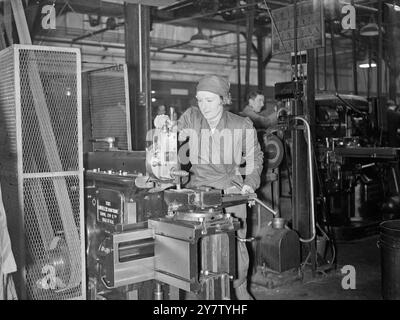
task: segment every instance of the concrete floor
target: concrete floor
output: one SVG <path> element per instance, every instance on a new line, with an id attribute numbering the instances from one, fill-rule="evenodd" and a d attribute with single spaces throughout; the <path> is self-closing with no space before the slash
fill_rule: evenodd
<path id="1" fill-rule="evenodd" d="M 269 289 L 264 286 L 252 283 L 250 286 L 250 291 L 256 300 L 381 300 L 381 281 L 380 250 L 377 246 L 378 235 L 349 242 L 341 242 L 337 244 L 337 268 L 323 274 L 318 272 L 316 277 L 312 277 L 311 270 L 306 267 L 302 278 L 285 285 Z M 350 265 L 354 266 L 356 273 L 356 289 L 342 289 L 342 280 L 345 275 L 341 273 L 341 268 L 345 265 Z"/>

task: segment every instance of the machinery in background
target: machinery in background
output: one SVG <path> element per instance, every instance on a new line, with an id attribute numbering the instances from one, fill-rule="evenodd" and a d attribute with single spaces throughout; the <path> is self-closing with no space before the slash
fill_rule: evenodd
<path id="1" fill-rule="evenodd" d="M 320 192 L 317 201 L 321 214 L 319 221 L 325 225 L 331 226 L 337 239 L 352 239 L 365 236 L 376 232 L 378 223 L 389 216 L 384 216 L 399 194 L 398 177 L 399 154 L 398 149 L 389 146 L 382 140 L 381 131 L 375 120 L 372 105 L 369 101 L 360 96 L 335 94 L 337 95 L 317 95 L 315 101 L 316 114 L 315 133 L 315 152 Z"/>
<path id="2" fill-rule="evenodd" d="M 325 226 L 338 239 L 348 240 L 365 236 L 376 232 L 379 222 L 387 218 L 392 218 L 395 214 L 396 208 L 400 208 L 398 180 L 399 151 L 384 140 L 381 125 L 374 111 L 374 103 L 360 96 L 332 94 L 320 94 L 315 96 L 315 119 L 313 136 L 314 142 L 313 152 L 315 157 L 314 164 L 316 168 L 316 180 L 318 184 L 316 202 L 318 214 L 317 221 L 321 226 Z M 294 96 L 294 87 L 292 82 L 277 84 L 275 93 L 278 100 L 284 105 L 280 112 L 283 122 L 291 112 L 292 106 L 291 102 Z"/>

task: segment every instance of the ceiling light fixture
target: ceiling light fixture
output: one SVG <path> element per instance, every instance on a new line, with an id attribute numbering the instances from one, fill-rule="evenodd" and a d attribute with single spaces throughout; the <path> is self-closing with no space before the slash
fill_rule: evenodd
<path id="1" fill-rule="evenodd" d="M 378 25 L 375 20 L 373 16 L 371 16 L 370 21 L 370 22 L 363 26 L 360 30 L 360 35 L 362 36 L 371 37 L 378 36 L 379 34 L 379 29 Z M 383 28 L 381 26 L 381 32 L 384 32 Z"/>
<path id="2" fill-rule="evenodd" d="M 367 25 L 363 26 L 360 30 L 360 35 L 363 36 L 378 36 L 379 32 L 379 29 L 376 23 L 368 23 Z"/>
<path id="3" fill-rule="evenodd" d="M 192 36 L 190 40 L 190 44 L 198 46 L 203 46 L 208 45 L 210 41 L 209 37 L 203 34 L 201 29 L 199 28 L 197 33 Z"/>

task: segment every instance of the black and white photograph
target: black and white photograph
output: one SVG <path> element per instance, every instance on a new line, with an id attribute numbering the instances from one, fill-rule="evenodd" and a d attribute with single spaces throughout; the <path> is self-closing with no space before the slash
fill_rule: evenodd
<path id="1" fill-rule="evenodd" d="M 375 301 L 400 300 L 400 0 L 0 0 L 0 301 L 22 301 L 130 301 L 129 308 L 149 319 L 204 318 L 220 317 L 255 318 L 267 309 L 282 313 L 300 311 L 293 301 Z M 103 307 L 91 306 L 99 312 Z"/>

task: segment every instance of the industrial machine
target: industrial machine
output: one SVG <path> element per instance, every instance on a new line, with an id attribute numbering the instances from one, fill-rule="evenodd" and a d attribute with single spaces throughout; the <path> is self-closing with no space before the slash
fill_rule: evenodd
<path id="1" fill-rule="evenodd" d="M 315 169 L 317 221 L 321 227 L 326 227 L 336 239 L 349 240 L 376 233 L 379 222 L 387 218 L 393 218 L 396 214 L 396 208 L 399 208 L 398 168 L 399 162 L 399 150 L 385 142 L 381 124 L 382 120 L 377 119 L 373 101 L 369 101 L 361 96 L 333 94 L 318 94 L 315 98 L 315 121 L 313 127 L 313 149 Z M 291 102 L 294 96 L 293 82 L 276 84 L 276 97 L 284 105 L 282 114 L 283 124 L 291 112 Z"/>
<path id="2" fill-rule="evenodd" d="M 387 146 L 381 137 L 381 131 L 375 120 L 372 105 L 368 100 L 360 96 L 335 94 L 337 95 L 317 95 L 315 103 L 316 109 L 316 120 L 315 133 L 316 145 L 315 149 L 320 190 L 319 194 L 318 203 L 322 213 L 320 221 L 333 227 L 333 231 L 338 239 L 351 239 L 368 235 L 376 231 L 377 224 L 385 218 L 384 212 L 389 203 L 394 201 L 392 198 L 399 195 L 398 182 L 398 174 L 399 154 L 398 149 L 391 146 Z"/>
<path id="3" fill-rule="evenodd" d="M 163 209 L 162 194 L 155 193 L 151 194 L 135 187 L 135 178 L 145 173 L 145 152 L 109 151 L 100 151 L 87 154 L 86 160 L 87 169 L 85 174 L 87 243 L 87 265 L 89 281 L 88 288 L 88 297 L 94 299 L 115 297 L 118 288 L 153 279 L 154 241 L 152 231 L 147 228 L 147 220 L 152 217 L 162 216 Z M 125 288 L 121 293 L 126 294 L 134 289 Z M 127 298 L 123 296 L 116 296 L 121 299 Z"/>
<path id="4" fill-rule="evenodd" d="M 239 221 L 224 210 L 225 207 L 246 203 L 254 199 L 255 195 L 224 195 L 222 191 L 208 188 L 188 189 L 181 187 L 181 178 L 189 174 L 180 169 L 178 158 L 178 142 L 175 122 L 168 121 L 166 126 L 151 133 L 148 138 L 150 143 L 146 151 L 100 151 L 87 153 L 85 161 L 86 171 L 85 180 L 86 199 L 88 288 L 88 299 L 178 299 L 190 294 L 202 299 L 230 299 L 230 282 L 236 275 L 235 258 L 235 232 L 239 227 Z M 150 291 L 152 296 L 145 294 Z"/>
<path id="5" fill-rule="evenodd" d="M 168 206 L 168 212 L 166 217 L 158 219 L 152 219 L 148 222 L 155 234 L 155 278 L 174 287 L 190 292 L 195 292 L 203 299 L 229 299 L 230 295 L 229 281 L 235 276 L 235 232 L 239 227 L 239 221 L 223 211 L 227 199 L 223 197 L 220 190 L 204 189 L 182 189 L 180 190 L 164 190 L 164 198 Z M 227 198 L 233 201 L 242 203 L 247 201 L 247 197 L 237 195 L 238 199 Z"/>

